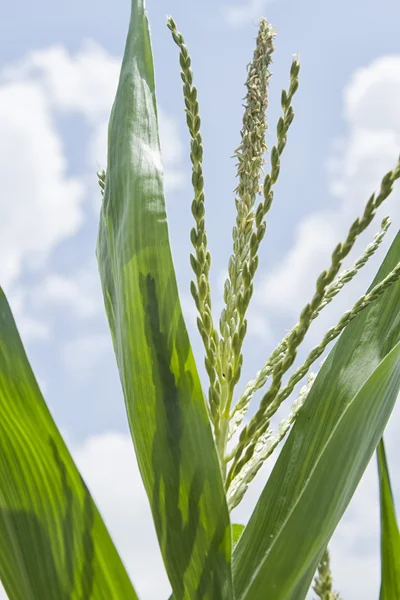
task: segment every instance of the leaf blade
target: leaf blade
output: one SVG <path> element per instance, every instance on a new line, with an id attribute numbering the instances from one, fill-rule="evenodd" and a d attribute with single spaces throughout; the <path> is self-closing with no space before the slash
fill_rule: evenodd
<path id="1" fill-rule="evenodd" d="M 232 537 L 233 545 L 235 546 L 239 540 L 245 528 L 245 526 L 241 524 L 232 524 Z"/>
<path id="2" fill-rule="evenodd" d="M 303 533 L 306 546 L 295 555 L 284 553 L 279 559 L 271 546 L 278 546 L 275 536 L 288 537 L 289 531 L 285 524 L 298 498 L 308 486 L 313 467 L 324 452 L 326 443 L 341 417 L 356 398 L 366 380 L 400 341 L 400 317 L 398 309 L 400 298 L 400 286 L 397 282 L 382 297 L 348 326 L 324 363 L 274 468 L 255 510 L 234 552 L 234 580 L 238 598 L 253 598 L 247 587 L 259 585 L 254 580 L 266 583 L 263 592 L 267 595 L 268 585 L 275 585 L 272 596 L 277 599 L 283 597 L 304 598 L 320 558 L 334 528 L 333 522 L 328 526 L 316 500 L 310 503 L 308 521 L 315 522 L 321 518 L 317 547 L 310 537 L 311 528 Z M 375 280 L 373 285 L 385 277 L 396 265 L 400 256 L 400 234 L 398 234 Z M 361 472 L 352 473 L 353 487 L 347 488 L 338 475 L 347 503 L 351 497 Z M 337 502 L 336 512 L 330 507 L 338 521 L 345 507 L 335 499 L 331 502 Z M 278 573 L 280 568 L 281 578 L 273 584 L 271 576 L 267 582 L 266 573 Z M 369 454 L 371 439 L 361 441 L 365 457 Z M 292 535 L 296 542 L 290 546 L 297 546 L 301 536 L 298 532 Z M 349 454 L 346 464 L 348 470 L 351 462 Z M 286 567 L 287 572 L 284 578 L 281 573 Z M 391 402 L 386 407 L 391 410 Z"/>
<path id="3" fill-rule="evenodd" d="M 108 166 L 99 232 L 97 252 L 105 302 L 116 353 L 130 426 L 140 469 L 150 503 L 163 558 L 177 600 L 184 598 L 232 597 L 231 558 L 231 529 L 220 469 L 200 383 L 181 310 L 169 243 L 163 189 L 152 56 L 147 19 L 143 0 L 133 0 L 131 20 L 118 89 L 110 121 Z"/>
<path id="4" fill-rule="evenodd" d="M 377 449 L 377 457 L 379 478 L 381 521 L 381 577 L 380 600 L 395 600 L 400 597 L 400 534 L 397 523 L 393 497 L 391 487 L 383 438 L 382 438 Z"/>
<path id="5" fill-rule="evenodd" d="M 132 600 L 136 600 L 137 596 L 98 511 L 65 445 L 47 408 L 31 369 L 4 293 L 0 290 L 0 409 L 2 416 L 0 424 L 0 577 L 10 600 L 50 600 L 54 598 L 70 598 L 74 600 L 90 597 L 94 600 L 118 599 L 122 597 Z"/>

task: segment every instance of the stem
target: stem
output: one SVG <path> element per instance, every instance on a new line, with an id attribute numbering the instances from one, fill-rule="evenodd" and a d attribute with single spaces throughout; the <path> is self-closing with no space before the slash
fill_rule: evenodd
<path id="1" fill-rule="evenodd" d="M 217 449 L 220 461 L 221 469 L 223 477 L 225 483 L 227 466 L 225 457 L 229 426 L 229 408 L 221 414 L 220 420 L 220 424 L 218 434 L 216 441 Z"/>

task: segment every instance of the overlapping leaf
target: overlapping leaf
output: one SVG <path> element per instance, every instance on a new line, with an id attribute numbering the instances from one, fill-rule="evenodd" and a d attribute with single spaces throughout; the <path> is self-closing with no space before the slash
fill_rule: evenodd
<path id="1" fill-rule="evenodd" d="M 143 0 L 133 0 L 131 20 L 118 89 L 110 121 L 107 172 L 97 251 L 105 301 L 124 393 L 129 421 L 140 469 L 150 502 L 161 550 L 176 599 L 187 598 L 231 598 L 231 529 L 220 470 L 199 379 L 182 315 L 170 249 L 163 191 L 152 54 Z"/>
<path id="2" fill-rule="evenodd" d="M 384 443 L 382 439 L 378 446 L 377 453 L 379 477 L 381 520 L 381 579 L 380 600 L 398 600 L 400 597 L 400 533 L 398 528 L 386 457 Z"/>
<path id="3" fill-rule="evenodd" d="M 396 398 L 400 379 L 400 284 L 396 283 L 378 300 L 349 325 L 329 355 L 316 380 L 282 451 L 253 514 L 236 547 L 234 554 L 234 577 L 236 598 L 250 600 L 264 597 L 276 600 L 300 600 L 305 597 L 320 558 L 355 489 L 382 434 Z M 373 284 L 377 284 L 394 268 L 400 259 L 400 234 L 398 234 Z"/>
<path id="4" fill-rule="evenodd" d="M 245 526 L 241 524 L 233 524 L 232 527 L 232 539 L 233 545 L 236 545 L 240 538 L 245 528 Z"/>
<path id="5" fill-rule="evenodd" d="M 137 596 L 91 497 L 60 435 L 46 406 L 27 359 L 5 296 L 0 290 L 0 536 L 0 578 L 10 600 L 125 600 L 136 600 Z"/>

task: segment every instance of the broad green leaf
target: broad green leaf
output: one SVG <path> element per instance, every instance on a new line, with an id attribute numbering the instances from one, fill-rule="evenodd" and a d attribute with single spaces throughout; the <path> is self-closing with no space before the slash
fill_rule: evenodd
<path id="1" fill-rule="evenodd" d="M 61 437 L 44 401 L 29 364 L 4 293 L 0 290 L 0 551 L 0 578 L 10 600 L 136 600 L 136 594 L 98 511 Z"/>
<path id="2" fill-rule="evenodd" d="M 269 599 L 305 598 L 309 584 L 305 586 L 304 575 L 312 576 L 321 554 L 321 541 L 332 534 L 368 463 L 390 415 L 400 388 L 400 341 L 374 372 L 351 402 L 347 405 L 327 439 L 322 453 L 317 458 L 309 475 L 307 483 L 299 493 L 285 521 L 271 535 L 268 552 L 244 590 L 238 586 L 237 598 L 258 599 L 264 594 Z M 263 571 L 268 566 L 268 578 Z"/>
<path id="3" fill-rule="evenodd" d="M 278 459 L 250 520 L 234 551 L 234 577 L 236 600 L 265 598 L 302 600 L 305 596 L 321 556 L 356 488 L 364 470 L 382 434 L 396 397 L 400 332 L 400 284 L 396 283 L 347 327 L 324 363 Z M 400 260 L 400 234 L 398 234 L 375 279 L 373 286 L 386 276 Z"/>
<path id="4" fill-rule="evenodd" d="M 244 525 L 240 524 L 232 524 L 232 540 L 233 546 L 235 546 L 239 540 L 243 531 L 245 527 Z"/>
<path id="5" fill-rule="evenodd" d="M 388 469 L 383 439 L 379 443 L 377 451 L 380 493 L 381 523 L 381 579 L 380 600 L 398 600 L 400 597 L 400 535 L 397 522 Z"/>
<path id="6" fill-rule="evenodd" d="M 169 243 L 163 188 L 152 55 L 147 18 L 142 0 L 133 0 L 131 20 L 118 88 L 109 127 L 108 164 L 97 251 L 105 302 L 121 379 L 132 436 L 140 469 L 150 503 L 160 546 L 175 598 L 232 598 L 231 553 L 231 529 L 221 473 L 200 382 L 182 314 Z"/>

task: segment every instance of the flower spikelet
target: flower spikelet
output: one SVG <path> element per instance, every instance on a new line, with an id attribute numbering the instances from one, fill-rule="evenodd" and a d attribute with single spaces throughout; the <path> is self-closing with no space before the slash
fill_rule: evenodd
<path id="1" fill-rule="evenodd" d="M 265 139 L 267 128 L 266 112 L 268 104 L 268 85 L 271 74 L 269 68 L 272 61 L 275 33 L 271 25 L 264 18 L 260 24 L 253 60 L 249 65 L 246 86 L 247 90 L 241 135 L 241 142 L 234 154 L 238 161 L 237 166 L 238 184 L 235 190 L 237 214 L 236 222 L 233 232 L 233 253 L 229 261 L 228 276 L 224 288 L 224 299 L 226 306 L 220 318 L 220 331 L 222 338 L 220 347 L 223 369 L 223 379 L 228 385 L 233 381 L 233 386 L 240 375 L 240 349 L 246 330 L 246 322 L 244 318 L 245 309 L 249 302 L 252 294 L 251 273 L 252 268 L 250 262 L 252 244 L 257 233 L 257 222 L 254 207 L 257 195 L 261 192 L 260 182 L 266 147 Z"/>
<path id="2" fill-rule="evenodd" d="M 190 256 L 191 265 L 195 275 L 196 281 L 192 281 L 190 287 L 199 315 L 197 322 L 198 327 L 206 352 L 205 365 L 210 381 L 209 395 L 210 413 L 214 426 L 218 423 L 217 414 L 220 392 L 220 386 L 217 374 L 217 362 L 218 334 L 214 327 L 211 306 L 211 296 L 209 278 L 209 273 L 211 262 L 211 256 L 207 246 L 207 238 L 205 228 L 205 201 L 203 167 L 203 146 L 200 128 L 199 102 L 197 96 L 197 89 L 193 83 L 193 74 L 191 66 L 191 59 L 182 34 L 178 30 L 173 19 L 169 16 L 167 24 L 180 51 L 179 55 L 187 124 L 191 138 L 190 157 L 192 165 L 192 182 L 194 193 L 194 197 L 191 208 L 195 223 L 190 235 L 194 251 Z"/>
<path id="3" fill-rule="evenodd" d="M 269 378 L 273 373 L 274 367 L 284 356 L 287 350 L 287 345 L 293 330 L 291 330 L 285 337 L 271 354 L 262 368 L 257 373 L 254 379 L 247 384 L 239 400 L 232 410 L 230 425 L 229 439 L 231 438 L 240 425 L 246 413 L 251 400 L 255 392 L 263 387 Z M 380 231 L 376 234 L 371 242 L 367 246 L 364 251 L 356 260 L 351 268 L 343 271 L 331 285 L 327 288 L 322 302 L 312 315 L 312 320 L 316 319 L 324 308 L 330 304 L 343 288 L 347 284 L 352 281 L 357 274 L 367 263 L 370 258 L 375 254 L 383 240 L 390 226 L 391 222 L 390 218 L 386 217 L 382 222 Z"/>
<path id="4" fill-rule="evenodd" d="M 379 193 L 371 196 L 366 205 L 363 215 L 354 221 L 344 242 L 338 244 L 333 252 L 329 269 L 321 273 L 317 280 L 315 293 L 310 303 L 306 305 L 302 312 L 298 323 L 289 334 L 287 341 L 287 350 L 283 358 L 275 365 L 272 375 L 272 380 L 270 388 L 261 400 L 259 408 L 249 424 L 241 432 L 237 453 L 234 460 L 228 476 L 228 484 L 252 456 L 257 438 L 262 435 L 269 422 L 264 418 L 271 404 L 274 412 L 278 404 L 276 400 L 282 385 L 282 380 L 284 375 L 292 365 L 297 355 L 297 351 L 307 332 L 312 322 L 314 313 L 319 310 L 324 300 L 326 291 L 339 272 L 343 261 L 352 249 L 357 238 L 367 227 L 375 216 L 376 212 L 383 202 L 391 193 L 394 183 L 400 176 L 400 160 L 395 167 L 382 178 Z M 385 281 L 386 288 L 398 279 L 397 267 L 384 281 L 365 296 L 369 303 L 375 299 L 370 297 L 373 291 L 378 295 L 383 292 L 381 287 Z M 366 306 L 362 297 L 351 310 L 361 310 Z M 344 326 L 354 317 L 353 312 L 349 311 L 346 315 L 347 321 Z"/>
<path id="5" fill-rule="evenodd" d="M 320 600 L 340 600 L 339 594 L 333 592 L 332 587 L 332 576 L 330 566 L 330 558 L 329 554 L 328 549 L 326 549 L 320 562 L 318 567 L 318 571 L 314 581 L 314 585 L 313 588 L 315 592 Z"/>

